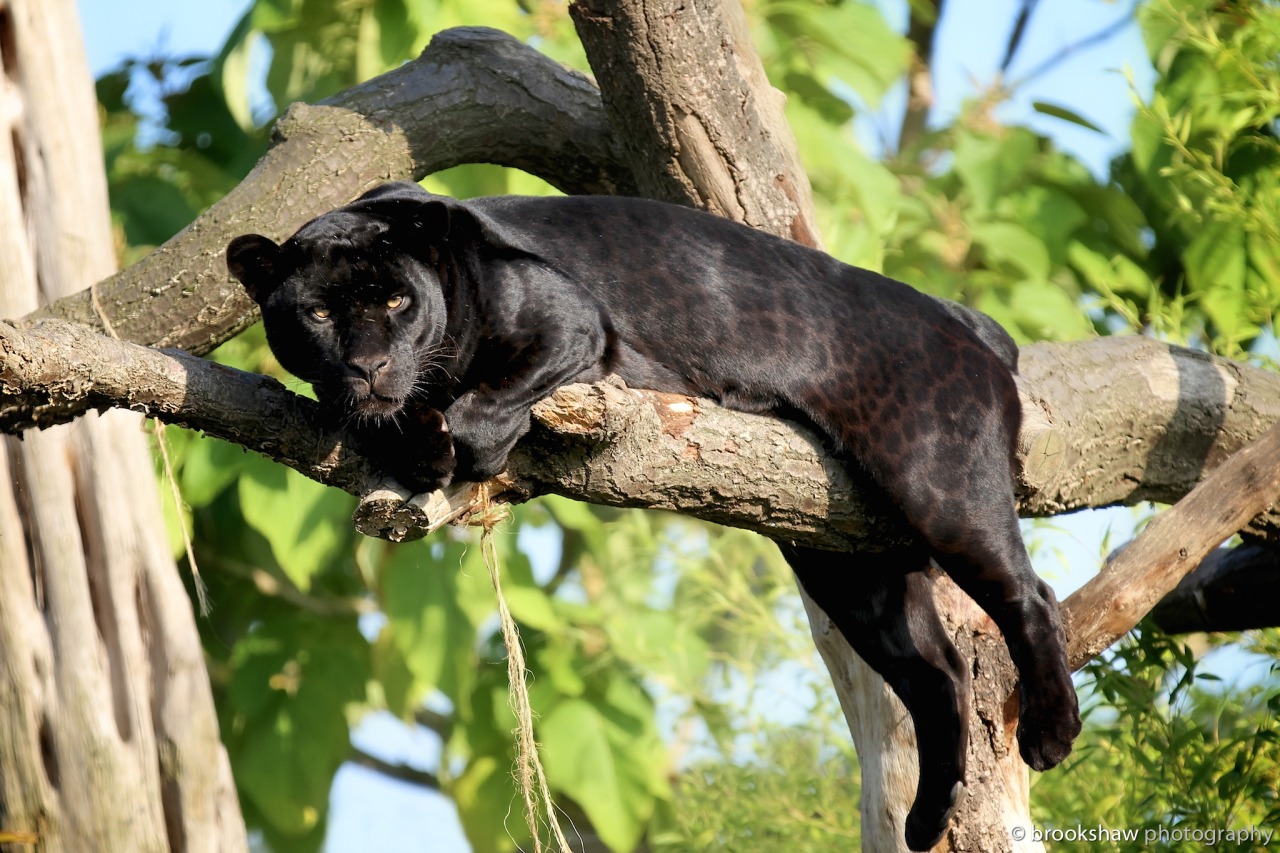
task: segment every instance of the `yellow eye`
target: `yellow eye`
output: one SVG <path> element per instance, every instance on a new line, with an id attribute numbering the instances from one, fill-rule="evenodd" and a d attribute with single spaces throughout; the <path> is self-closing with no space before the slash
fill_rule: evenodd
<path id="1" fill-rule="evenodd" d="M 320 320 L 327 320 L 330 316 L 330 309 L 322 305 L 311 307 L 310 313 L 313 318 Z"/>
<path id="2" fill-rule="evenodd" d="M 396 295 L 389 298 L 386 303 L 387 307 L 394 310 L 403 306 L 408 299 L 403 295 Z"/>

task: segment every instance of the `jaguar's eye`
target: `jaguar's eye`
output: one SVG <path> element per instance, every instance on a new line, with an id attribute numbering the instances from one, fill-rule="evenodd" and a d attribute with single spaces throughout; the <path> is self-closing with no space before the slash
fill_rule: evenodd
<path id="1" fill-rule="evenodd" d="M 322 305 L 318 305 L 310 308 L 309 311 L 311 318 L 318 320 L 328 320 L 331 314 L 330 309 Z"/>
<path id="2" fill-rule="evenodd" d="M 389 298 L 386 303 L 388 308 L 394 310 L 403 307 L 408 302 L 408 297 L 404 295 L 396 295 Z"/>

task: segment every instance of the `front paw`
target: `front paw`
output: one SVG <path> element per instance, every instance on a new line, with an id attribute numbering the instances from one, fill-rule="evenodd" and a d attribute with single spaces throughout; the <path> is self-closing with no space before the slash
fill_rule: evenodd
<path id="1" fill-rule="evenodd" d="M 948 790 L 943 800 L 933 803 L 927 803 L 918 798 L 913 804 L 906 819 L 905 828 L 905 838 L 908 848 L 913 851 L 927 851 L 936 846 L 946 832 L 952 818 L 959 809 L 967 790 L 962 781 L 955 781 Z"/>
<path id="2" fill-rule="evenodd" d="M 401 463 L 393 469 L 397 480 L 417 493 L 433 491 L 442 488 L 452 482 L 457 466 L 457 460 L 454 443 L 443 414 L 433 408 L 413 413 L 412 423 L 406 428 L 401 448 Z"/>
<path id="3" fill-rule="evenodd" d="M 425 493 L 443 488 L 453 481 L 457 460 L 452 437 L 443 415 L 435 409 L 405 411 L 407 416 L 398 425 L 386 424 L 361 430 L 359 437 L 361 447 L 370 460 L 384 473 L 415 493 Z"/>

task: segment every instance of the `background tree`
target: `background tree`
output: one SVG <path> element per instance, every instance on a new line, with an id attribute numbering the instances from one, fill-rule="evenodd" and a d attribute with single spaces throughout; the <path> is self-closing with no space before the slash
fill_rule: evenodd
<path id="1" fill-rule="evenodd" d="M 192 612 L 162 532 L 154 471 L 139 416 L 113 412 L 28 436 L 0 438 L 0 602 L 0 832 L 20 829 L 43 850 L 126 849 L 236 850 L 245 848 L 244 829 L 217 724 Z M 4 123 L 0 146 L 0 316 L 21 316 L 48 300 L 74 293 L 113 273 L 115 266 L 94 99 L 72 2 L 0 2 L 0 97 Z"/>
<path id="2" fill-rule="evenodd" d="M 775 627 L 797 616 L 790 581 L 770 549 L 745 534 L 628 514 L 607 524 L 578 505 L 553 502 L 516 510 L 522 533 L 502 543 L 513 608 L 525 624 L 545 759 L 561 802 L 581 809 L 615 850 L 647 845 L 776 849 L 780 843 L 821 849 L 857 831 L 846 809 L 856 792 L 816 783 L 812 800 L 794 779 L 853 770 L 848 752 L 826 753 L 835 715 L 825 686 L 814 686 L 816 725 L 793 729 L 724 708 L 725 684 L 766 683 L 801 644 Z M 345 531 L 350 502 L 226 446 L 194 440 L 180 449 L 182 485 L 217 607 L 205 628 L 226 736 L 249 819 L 278 846 L 318 843 L 333 771 L 347 757 L 350 710 L 383 707 L 438 732 L 446 751 L 433 774 L 381 766 L 451 793 L 476 849 L 502 849 L 527 830 L 508 819 L 510 736 L 493 636 L 490 597 L 473 550 L 455 538 L 416 552 L 356 539 Z M 816 220 L 834 253 L 987 309 L 1023 338 L 1076 336 L 1126 326 L 1217 344 L 1236 356 L 1257 339 L 1261 321 L 1231 337 L 1154 259 L 1147 218 L 1131 202 L 1029 131 L 993 124 L 987 99 L 946 127 L 931 127 L 918 100 L 901 151 L 886 166 L 849 150 L 847 85 L 871 102 L 905 67 L 911 52 L 867 6 L 848 4 L 769 4 L 755 22 L 769 78 L 789 91 L 788 108 L 820 200 Z M 319 97 L 390 65 L 459 14 L 446 5 L 307 3 L 283 12 L 278 4 L 256 4 L 211 72 L 187 82 L 191 63 L 152 66 L 166 92 L 171 146 L 140 153 L 130 145 L 137 120 L 123 107 L 125 72 L 101 80 L 114 197 L 124 232 L 137 242 L 158 243 L 231 188 L 266 143 L 243 86 L 252 45 L 272 45 L 269 87 L 276 102 Z M 1238 151 L 1273 164 L 1274 7 L 1247 3 L 1228 14 L 1200 4 L 1152 3 L 1143 13 L 1167 87 L 1138 120 L 1152 123 L 1139 166 L 1115 166 L 1168 191 L 1167 206 L 1145 210 L 1193 235 L 1221 219 L 1265 234 L 1277 208 L 1265 169 L 1243 170 Z M 1115 457 L 1097 473 L 1040 492 L 1042 512 L 1123 498 L 1174 497 L 1240 438 L 1213 443 L 1212 423 L 1197 426 L 1183 386 L 1176 408 L 1155 417 L 1182 431 L 1157 454 Z M 345 147 L 322 147 L 323 158 L 348 157 L 353 169 L 328 168 L 305 203 L 287 190 L 257 214 L 281 231 L 359 191 L 358 183 L 407 168 L 353 131 Z M 1160 787 L 1148 818 L 1155 826 L 1187 813 L 1207 781 L 1232 764 L 1239 803 L 1274 785 L 1269 752 L 1233 753 L 1224 744 L 1195 754 L 1195 772 Z M 565 152 L 540 162 L 529 140 L 512 140 L 491 159 L 517 161 L 568 189 L 604 191 L 643 185 L 605 133 L 600 149 L 577 159 Z M 125 289 L 162 270 L 147 292 L 151 315 L 171 295 L 183 300 L 222 273 L 213 262 L 182 290 L 165 286 L 167 258 L 216 257 L 219 225 L 228 233 L 253 230 L 234 193 L 214 216 L 134 272 Z M 1100 679 L 1102 697 L 1126 695 L 1133 726 L 1098 727 L 1098 743 L 1123 757 L 1169 713 L 1149 700 L 1161 691 L 1163 665 L 1146 669 L 1146 692 Z M 556 56 L 582 60 L 558 9 L 491 4 L 480 11 Z M 708 732 L 675 745 L 697 744 L 708 757 L 673 790 L 655 722 L 655 694 L 678 712 L 677 732 Z M 1267 317 L 1274 294 L 1258 284 L 1274 266 L 1274 241 L 1245 239 L 1237 297 L 1241 316 Z M 726 809 L 696 807 L 714 792 L 707 780 L 742 778 L 786 799 L 763 798 L 749 820 L 714 821 Z M 467 168 L 437 177 L 454 194 L 530 189 L 525 177 Z M 151 340 L 208 340 L 242 324 L 243 306 L 223 296 L 205 301 L 232 318 L 216 331 L 217 311 L 171 310 L 201 317 L 188 331 Z M 500 92 L 494 81 L 478 82 L 441 40 L 432 56 L 434 79 Z M 1272 726 L 1264 708 L 1226 700 L 1237 744 L 1266 744 L 1249 731 Z M 277 126 L 283 152 L 304 133 L 325 133 L 323 110 L 297 110 Z M 1070 809 L 1038 817 L 1069 825 L 1091 808 L 1125 824 L 1132 799 L 1085 807 L 1076 797 Z M 937 9 L 917 3 L 908 33 L 926 63 Z M 259 340 L 240 338 L 223 349 L 224 360 L 255 368 L 270 364 Z M 803 238 L 801 204 L 758 219 Z M 722 203 L 713 167 L 692 183 L 706 204 Z M 420 140 L 411 154 L 420 173 L 444 166 Z M 1188 664 L 1158 642 L 1144 648 L 1142 660 Z M 756 732 L 759 763 L 742 768 L 743 732 Z M 296 189 L 266 160 L 254 180 Z M 1171 763 L 1148 762 L 1123 778 L 1145 779 Z M 1249 104 L 1246 120 L 1218 115 L 1226 104 Z M 112 287 L 100 300 L 127 330 Z M 1105 397 L 1089 389 L 1089 407 L 1108 412 Z M 440 100 L 425 113 L 446 126 Z M 1148 434 L 1132 424 L 1119 443 Z M 567 177 L 581 159 L 598 165 Z M 387 620 L 359 616 L 380 606 Z M 1089 773 L 1087 756 L 1070 772 Z"/>

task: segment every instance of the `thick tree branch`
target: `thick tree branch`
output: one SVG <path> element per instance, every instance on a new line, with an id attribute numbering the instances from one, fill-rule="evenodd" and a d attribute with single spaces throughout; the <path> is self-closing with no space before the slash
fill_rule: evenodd
<path id="1" fill-rule="evenodd" d="M 315 402 L 288 391 L 277 380 L 228 368 L 179 351 L 160 351 L 103 336 L 81 325 L 48 319 L 23 330 L 0 322 L 0 420 L 6 433 L 65 422 L 87 411 L 126 408 L 228 440 L 287 464 L 314 479 L 358 494 L 377 486 L 377 475 L 363 458 L 342 448 L 343 434 L 324 423 Z"/>
<path id="2" fill-rule="evenodd" d="M 692 205 L 811 246 L 819 247 L 821 238 L 813 220 L 811 190 L 781 108 L 784 96 L 770 85 L 750 38 L 741 5 L 714 0 L 576 0 L 569 5 L 575 26 L 600 84 L 609 121 L 624 142 L 624 155 L 645 197 Z"/>
<path id="3" fill-rule="evenodd" d="M 179 347 L 202 355 L 256 320 L 256 310 L 241 288 L 226 273 L 222 254 L 231 237 L 253 230 L 281 240 L 317 214 L 345 203 L 387 179 L 414 179 L 460 163 L 487 162 L 523 168 L 569 193 L 635 193 L 634 181 L 620 159 L 600 106 L 598 91 L 584 76 L 566 69 L 505 33 L 485 28 L 459 28 L 439 33 L 417 60 L 316 105 L 295 104 L 276 124 L 272 149 L 237 188 L 199 217 L 189 228 L 131 267 L 88 290 L 43 307 L 37 316 L 67 319 L 144 344 Z"/>
<path id="4" fill-rule="evenodd" d="M 1276 425 L 1218 467 L 1177 504 L 1154 518 L 1137 538 L 1120 552 L 1105 568 L 1065 602 L 1063 610 L 1069 643 L 1068 655 L 1073 668 L 1079 668 L 1126 633 L 1211 552 L 1254 517 L 1280 499 L 1280 425 Z"/>
<path id="5" fill-rule="evenodd" d="M 510 501 L 550 492 L 604 505 L 664 508 L 813 545 L 844 550 L 872 547 L 902 532 L 881 517 L 812 433 L 785 422 L 723 410 L 707 401 L 636 391 L 607 383 L 563 389 L 535 409 L 536 428 L 515 453 L 507 479 L 490 486 L 490 498 L 504 491 Z M 1138 337 L 1065 345 L 1034 345 L 1023 349 L 1023 512 L 1046 515 L 1080 507 L 1180 498 L 1208 471 L 1259 436 L 1280 417 L 1280 376 Z M 344 436 L 322 418 L 314 402 L 287 391 L 277 381 L 223 367 L 180 352 L 160 352 L 102 336 L 73 324 L 50 320 L 23 331 L 0 323 L 0 431 L 61 423 L 91 409 L 126 407 L 241 444 L 287 464 L 314 479 L 368 497 L 358 516 L 362 530 L 395 539 L 414 538 L 476 508 L 477 488 L 467 485 L 404 504 L 405 494 L 344 446 Z M 1170 458 L 1200 457 L 1200 464 L 1167 464 Z M 1274 530 L 1274 519 L 1266 517 L 1259 529 Z M 1077 383 L 1094 389 L 1091 398 L 1080 393 Z M 1219 505 L 1238 488 L 1216 494 Z M 1239 526 L 1216 535 L 1214 546 Z M 1165 445 L 1176 440 L 1181 453 Z"/>

